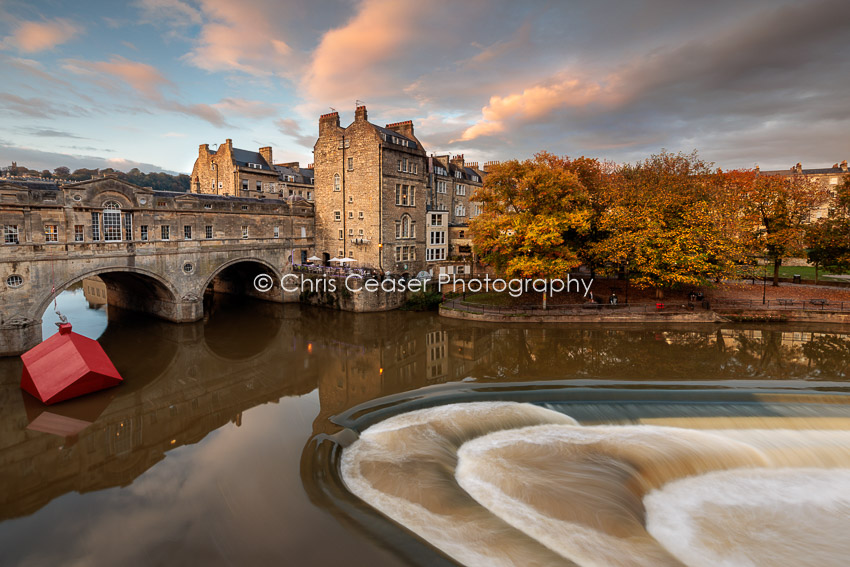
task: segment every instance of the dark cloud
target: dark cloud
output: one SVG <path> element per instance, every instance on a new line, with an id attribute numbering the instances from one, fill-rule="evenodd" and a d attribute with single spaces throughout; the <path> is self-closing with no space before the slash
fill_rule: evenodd
<path id="1" fill-rule="evenodd" d="M 52 170 L 61 166 L 66 166 L 73 170 L 82 168 L 97 169 L 111 168 L 119 170 L 127 171 L 135 167 L 144 172 L 156 172 L 177 173 L 162 168 L 153 164 L 137 162 L 132 160 L 109 158 L 105 158 L 97 156 L 40 151 L 36 149 L 20 147 L 0 142 L 0 163 L 8 164 L 14 161 L 31 169 L 41 170 L 46 169 Z"/>
<path id="2" fill-rule="evenodd" d="M 32 128 L 22 128 L 19 130 L 31 136 L 44 137 L 60 138 L 87 139 L 65 131 L 60 131 L 47 128 L 42 129 Z"/>
<path id="3" fill-rule="evenodd" d="M 275 121 L 275 124 L 281 133 L 291 138 L 297 143 L 302 146 L 312 148 L 316 142 L 317 136 L 304 134 L 302 132 L 299 124 L 293 119 L 289 118 L 285 119 L 282 118 Z"/>

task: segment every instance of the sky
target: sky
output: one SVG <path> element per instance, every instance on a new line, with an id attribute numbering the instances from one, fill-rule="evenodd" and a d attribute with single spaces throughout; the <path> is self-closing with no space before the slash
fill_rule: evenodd
<path id="1" fill-rule="evenodd" d="M 0 0 L 0 166 L 15 161 L 30 168 L 91 167 L 190 173 L 200 143 L 213 147 L 230 137 L 237 148 L 254 149 L 271 144 L 276 161 L 311 163 L 319 115 L 337 109 L 344 126 L 352 121 L 356 100 L 366 104 L 370 121 L 380 125 L 410 119 L 428 152 L 462 154 L 470 161 L 525 159 L 542 150 L 573 157 L 584 156 L 629 163 L 663 150 L 692 152 L 724 168 L 786 169 L 800 161 L 806 167 L 827 167 L 850 157 L 850 7 L 845 0 L 802 1 L 562 0 L 346 0 L 152 0 L 120 1 Z"/>

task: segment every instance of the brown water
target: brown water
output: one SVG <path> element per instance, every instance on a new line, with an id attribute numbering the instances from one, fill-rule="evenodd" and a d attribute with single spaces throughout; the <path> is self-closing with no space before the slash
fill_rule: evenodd
<path id="1" fill-rule="evenodd" d="M 848 461 L 850 337 L 839 329 L 826 332 L 788 326 L 619 329 L 468 324 L 415 313 L 353 314 L 263 303 L 217 302 L 205 323 L 179 326 L 116 310 L 89 309 L 81 293 L 63 295 L 63 308 L 78 331 L 97 336 L 126 380 L 119 388 L 45 409 L 19 391 L 20 361 L 0 359 L 0 563 L 13 565 L 292 564 L 438 565 L 442 564 L 723 565 L 826 564 L 844 549 L 835 533 L 848 528 Z"/>

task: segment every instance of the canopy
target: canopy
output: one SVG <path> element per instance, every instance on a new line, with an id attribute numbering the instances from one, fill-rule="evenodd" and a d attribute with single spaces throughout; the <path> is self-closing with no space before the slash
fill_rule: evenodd
<path id="1" fill-rule="evenodd" d="M 311 262 L 317 261 L 321 261 L 321 258 L 316 256 L 312 256 L 306 259 Z"/>

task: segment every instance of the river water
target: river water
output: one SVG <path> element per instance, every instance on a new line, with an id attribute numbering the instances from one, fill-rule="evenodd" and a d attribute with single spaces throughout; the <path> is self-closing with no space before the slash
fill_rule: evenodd
<path id="1" fill-rule="evenodd" d="M 315 308 L 216 298 L 204 323 L 175 325 L 102 305 L 89 289 L 64 292 L 58 305 L 79 332 L 98 339 L 126 380 L 117 388 L 46 408 L 19 390 L 20 360 L 0 358 L 0 563 L 12 565 L 585 565 L 845 565 L 850 549 L 850 341 L 849 330 L 784 325 L 621 328 L 469 324 L 423 313 L 350 314 Z M 45 334 L 55 329 L 46 315 Z"/>

